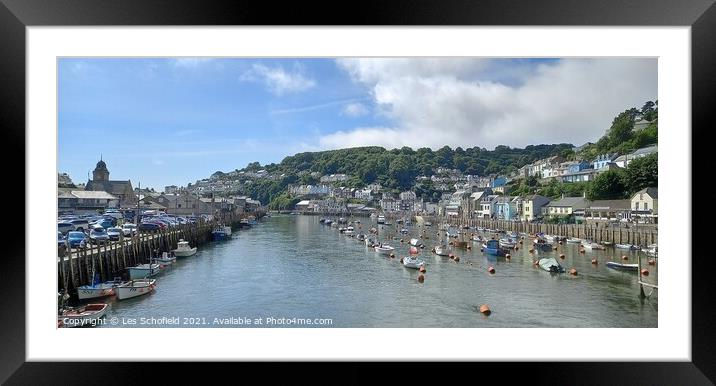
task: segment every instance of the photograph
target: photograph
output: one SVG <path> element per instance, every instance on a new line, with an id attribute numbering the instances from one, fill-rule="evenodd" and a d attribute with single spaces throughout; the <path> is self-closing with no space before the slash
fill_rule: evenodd
<path id="1" fill-rule="evenodd" d="M 659 329 L 658 176 L 659 57 L 638 56 L 545 57 L 407 56 L 251 56 L 64 56 L 56 58 L 57 191 L 56 328 L 411 328 L 612 328 Z"/>

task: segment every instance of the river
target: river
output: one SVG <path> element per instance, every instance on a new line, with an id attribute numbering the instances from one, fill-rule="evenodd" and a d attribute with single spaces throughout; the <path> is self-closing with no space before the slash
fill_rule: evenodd
<path id="1" fill-rule="evenodd" d="M 426 263 L 425 281 L 420 284 L 417 270 L 404 268 L 398 259 L 407 254 L 410 236 L 397 234 L 402 225 L 380 227 L 381 238 L 396 247 L 396 258 L 381 256 L 362 242 L 339 233 L 337 229 L 321 224 L 317 216 L 276 215 L 263 219 L 251 229 L 235 230 L 232 240 L 210 243 L 201 247 L 196 255 L 181 259 L 158 276 L 156 290 L 148 295 L 120 301 L 109 297 L 111 307 L 101 327 L 419 327 L 470 327 L 657 327 L 658 294 L 656 290 L 647 300 L 640 300 L 636 272 L 622 272 L 607 268 L 605 263 L 610 260 L 622 262 L 621 256 L 626 254 L 632 264 L 641 253 L 612 249 L 579 253 L 576 244 L 560 245 L 558 251 L 545 253 L 557 258 L 566 269 L 577 268 L 578 275 L 549 273 L 533 266 L 534 254 L 528 251 L 531 240 L 525 240 L 525 247 L 511 253 L 511 258 L 489 259 L 481 251 L 478 243 L 470 242 L 473 250 L 454 250 L 460 262 L 432 254 L 430 250 L 437 242 L 437 226 L 423 227 L 416 225 L 409 227 L 413 236 L 424 231 L 429 237 L 419 255 Z M 356 234 L 378 226 L 368 218 L 360 218 L 361 224 L 356 224 Z M 487 303 L 492 312 L 488 317 L 480 313 L 479 306 Z M 657 266 L 646 266 L 651 272 L 651 281 L 657 277 Z M 489 265 L 495 267 L 494 275 L 487 271 Z M 405 241 L 392 240 L 395 235 Z"/>

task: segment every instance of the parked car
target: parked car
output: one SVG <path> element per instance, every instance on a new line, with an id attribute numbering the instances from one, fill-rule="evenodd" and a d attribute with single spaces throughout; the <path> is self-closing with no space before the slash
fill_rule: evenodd
<path id="1" fill-rule="evenodd" d="M 77 219 L 69 221 L 75 226 L 74 231 L 79 231 L 81 232 L 89 229 L 89 222 L 85 219 Z"/>
<path id="2" fill-rule="evenodd" d="M 58 231 L 58 250 L 61 255 L 64 254 L 65 251 L 69 250 L 69 243 L 66 237 L 64 236 L 62 232 Z"/>
<path id="3" fill-rule="evenodd" d="M 96 226 L 91 229 L 89 236 L 91 243 L 96 244 L 103 244 L 109 242 L 110 238 L 103 226 Z"/>
<path id="4" fill-rule="evenodd" d="M 105 229 L 112 228 L 110 227 L 115 227 L 117 224 L 117 220 L 113 218 L 104 218 L 94 223 L 96 226 L 100 226 Z"/>
<path id="5" fill-rule="evenodd" d="M 71 231 L 75 231 L 75 225 L 70 222 L 62 221 L 57 223 L 58 231 L 62 233 L 64 235 Z"/>
<path id="6" fill-rule="evenodd" d="M 78 248 L 82 249 L 85 248 L 88 241 L 88 236 L 84 232 L 78 231 L 70 231 L 67 236 L 68 243 L 71 248 Z"/>
<path id="7" fill-rule="evenodd" d="M 125 237 L 130 237 L 137 234 L 137 225 L 130 223 L 125 223 L 122 227 L 122 232 Z"/>
<path id="8" fill-rule="evenodd" d="M 106 230 L 109 240 L 114 241 L 118 241 L 123 235 L 123 229 L 121 228 L 115 227 L 111 227 Z"/>
<path id="9" fill-rule="evenodd" d="M 109 216 L 114 218 L 117 219 L 122 219 L 123 217 L 123 215 L 119 210 L 115 209 L 106 209 L 104 213 L 105 216 Z"/>
<path id="10" fill-rule="evenodd" d="M 158 231 L 163 228 L 161 227 L 160 223 L 148 222 L 143 222 L 138 226 L 138 230 L 141 232 L 154 232 Z"/>

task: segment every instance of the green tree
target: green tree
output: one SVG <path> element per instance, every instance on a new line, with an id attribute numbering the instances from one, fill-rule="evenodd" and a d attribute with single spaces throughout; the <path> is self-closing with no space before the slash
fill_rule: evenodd
<path id="1" fill-rule="evenodd" d="M 624 172 L 619 170 L 609 170 L 602 173 L 595 178 L 587 192 L 587 197 L 591 200 L 605 200 L 626 198 L 627 194 L 627 186 L 625 180 Z"/>
<path id="2" fill-rule="evenodd" d="M 630 194 L 632 194 L 646 187 L 658 187 L 658 152 L 647 156 L 635 159 L 630 162 L 625 171 L 625 182 Z"/>

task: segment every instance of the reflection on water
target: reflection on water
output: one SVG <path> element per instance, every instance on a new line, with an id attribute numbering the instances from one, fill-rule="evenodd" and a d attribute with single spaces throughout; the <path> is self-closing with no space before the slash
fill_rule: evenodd
<path id="1" fill-rule="evenodd" d="M 112 304 L 106 320 L 118 320 L 117 327 L 269 327 L 265 325 L 246 325 L 245 320 L 273 318 L 331 319 L 333 327 L 657 327 L 657 292 L 645 301 L 640 301 L 636 273 L 615 271 L 606 267 L 605 261 L 622 261 L 620 256 L 628 254 L 630 263 L 636 262 L 637 252 L 615 250 L 578 252 L 576 244 L 565 244 L 557 251 L 538 254 L 555 256 L 567 268 L 576 267 L 579 275 L 551 274 L 533 266 L 534 254 L 530 254 L 527 247 L 511 252 L 511 259 L 486 257 L 480 250 L 479 243 L 468 241 L 473 250 L 454 250 L 460 258 L 459 263 L 430 253 L 430 249 L 438 243 L 436 226 L 425 228 L 414 225 L 409 228 L 411 235 L 398 234 L 403 225 L 380 227 L 381 238 L 396 247 L 396 259 L 379 255 L 361 241 L 339 234 L 338 230 L 321 224 L 316 216 L 276 216 L 265 219 L 251 229 L 236 231 L 232 240 L 204 245 L 195 256 L 182 259 L 157 278 L 157 288 L 154 294 L 124 301 L 109 300 Z M 405 268 L 399 263 L 399 257 L 407 255 L 409 239 L 423 232 L 428 236 L 420 256 L 426 263 L 425 282 L 420 284 L 416 279 L 419 272 Z M 379 227 L 367 218 L 361 218 L 355 233 L 366 233 L 370 227 Z M 477 310 L 481 304 L 489 304 L 493 314 L 486 318 Z M 152 325 L 141 324 L 141 318 L 155 318 Z M 651 277 L 656 278 L 656 266 L 649 266 Z M 313 327 L 283 324 L 270 327 Z M 170 324 L 170 318 L 178 318 L 180 325 Z M 495 268 L 494 275 L 487 272 L 489 265 Z M 215 324 L 215 318 L 222 319 L 226 324 Z M 598 259 L 598 265 L 591 265 L 592 258 Z"/>

